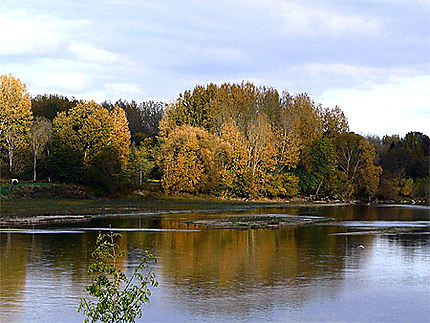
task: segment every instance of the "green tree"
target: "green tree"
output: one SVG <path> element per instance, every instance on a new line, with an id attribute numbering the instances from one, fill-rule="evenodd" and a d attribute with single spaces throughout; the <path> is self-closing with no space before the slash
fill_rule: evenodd
<path id="1" fill-rule="evenodd" d="M 110 232 L 106 234 L 99 234 L 96 243 L 96 247 L 92 254 L 93 260 L 88 269 L 88 272 L 92 279 L 91 285 L 86 288 L 92 298 L 90 299 L 81 299 L 78 311 L 83 312 L 86 316 L 85 322 L 135 322 L 135 318 L 142 318 L 142 313 L 141 306 L 149 302 L 150 293 L 150 288 L 158 285 L 153 271 L 145 272 L 155 261 L 154 255 L 146 250 L 139 264 L 135 269 L 131 277 L 127 278 L 125 274 L 119 269 L 117 263 L 122 254 L 116 241 L 121 236 L 116 233 Z"/>
<path id="2" fill-rule="evenodd" d="M 353 195 L 357 196 L 363 194 L 369 197 L 373 197 L 376 193 L 379 181 L 379 176 L 381 172 L 381 168 L 373 164 L 375 153 L 373 146 L 361 136 L 351 132 L 342 134 L 335 138 L 335 146 L 337 161 L 337 174 L 338 178 L 342 184 L 339 193 L 347 199 Z"/>
<path id="3" fill-rule="evenodd" d="M 34 120 L 30 130 L 30 135 L 31 147 L 33 155 L 33 181 L 36 182 L 37 178 L 37 161 L 45 148 L 49 141 L 51 136 L 52 128 L 51 122 L 47 119 L 43 117 L 36 117 Z"/>
<path id="4" fill-rule="evenodd" d="M 303 162 L 299 170 L 300 180 L 300 189 L 303 194 L 318 196 L 322 191 L 325 194 L 330 194 L 334 188 L 336 178 L 335 180 L 336 161 L 337 161 L 334 147 L 331 140 L 325 137 L 315 139 L 312 143 L 309 154 L 307 155 L 308 159 Z"/>
<path id="5" fill-rule="evenodd" d="M 139 186 L 141 186 L 144 180 L 148 178 L 151 171 L 155 165 L 154 161 L 151 155 L 152 155 L 151 149 L 148 144 L 144 141 L 142 141 L 139 146 L 132 145 L 130 148 L 130 153 L 129 158 L 128 169 L 132 177 L 137 177 Z"/>
<path id="6" fill-rule="evenodd" d="M 31 98 L 31 109 L 33 113 L 34 117 L 42 117 L 46 118 L 51 121 L 56 117 L 57 113 L 61 112 L 65 112 L 69 110 L 75 106 L 79 102 L 75 98 L 69 99 L 67 97 L 56 94 L 46 94 L 42 95 L 38 95 Z"/>
<path id="7" fill-rule="evenodd" d="M 402 140 L 402 144 L 406 155 L 407 164 L 406 162 L 406 176 L 412 178 L 412 179 L 428 177 L 429 173 L 430 165 L 430 152 L 429 154 L 430 146 L 430 138 L 426 135 L 422 133 L 418 132 L 408 132 Z"/>
<path id="8" fill-rule="evenodd" d="M 111 102 L 103 102 L 102 106 L 111 112 L 115 106 L 117 106 L 125 111 L 132 140 L 137 146 L 141 140 L 147 137 L 152 137 L 156 135 L 158 131 L 159 122 L 163 114 L 166 104 L 162 102 L 146 101 L 139 103 L 132 101 L 129 102 L 121 99 L 112 104 Z"/>
<path id="9" fill-rule="evenodd" d="M 378 192 L 380 198 L 397 199 L 401 196 L 406 196 L 427 199 L 428 183 L 430 159 L 429 155 L 430 140 L 428 136 L 418 132 L 409 132 L 403 139 L 397 135 L 383 137 L 380 150 L 379 162 L 383 170 Z"/>

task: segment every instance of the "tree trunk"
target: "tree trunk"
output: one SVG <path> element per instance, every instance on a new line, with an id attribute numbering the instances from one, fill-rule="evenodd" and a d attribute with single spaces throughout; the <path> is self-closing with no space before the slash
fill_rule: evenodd
<path id="1" fill-rule="evenodd" d="M 13 168 L 13 149 L 9 149 L 9 173 L 12 174 Z"/>
<path id="2" fill-rule="evenodd" d="M 12 173 L 13 169 L 13 164 L 14 150 L 14 146 L 13 142 L 10 138 L 6 138 L 7 147 L 8 147 L 9 165 L 9 170 L 10 174 Z"/>
<path id="3" fill-rule="evenodd" d="M 34 154 L 33 165 L 33 182 L 36 182 L 37 178 L 36 172 L 37 162 L 36 154 Z"/>
<path id="4" fill-rule="evenodd" d="M 323 183 L 323 179 L 318 186 L 316 191 L 315 196 L 318 196 L 319 191 L 322 186 Z"/>

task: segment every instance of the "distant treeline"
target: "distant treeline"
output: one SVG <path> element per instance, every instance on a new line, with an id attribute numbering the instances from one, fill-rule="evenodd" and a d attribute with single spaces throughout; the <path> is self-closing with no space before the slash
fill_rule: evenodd
<path id="1" fill-rule="evenodd" d="M 29 98 L 24 85 L 11 76 L 2 76 L 0 104 L 1 114 L 1 163 L 2 177 L 16 177 L 36 180 L 50 177 L 54 181 L 87 185 L 92 187 L 101 194 L 115 194 L 146 187 L 148 179 L 159 180 L 163 191 L 170 194 L 206 194 L 216 196 L 245 198 L 311 196 L 316 198 L 399 199 L 407 198 L 426 199 L 429 193 L 429 136 L 412 131 L 405 136 L 364 137 L 349 131 L 348 121 L 339 107 L 324 108 L 317 104 L 306 94 L 293 95 L 268 87 L 258 87 L 250 83 L 197 86 L 181 94 L 174 103 L 124 101 L 95 103 L 57 95 L 41 95 Z"/>

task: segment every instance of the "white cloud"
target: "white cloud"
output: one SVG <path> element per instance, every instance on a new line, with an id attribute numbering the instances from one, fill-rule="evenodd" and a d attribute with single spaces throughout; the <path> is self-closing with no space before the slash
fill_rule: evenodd
<path id="1" fill-rule="evenodd" d="M 37 10 L 3 10 L 0 6 L 0 44 L 6 44 L 6 46 L 0 46 L 0 74 L 11 73 L 26 83 L 29 90 L 32 95 L 44 93 L 56 93 L 81 97 L 90 92 L 99 94 L 93 98 L 102 100 L 117 95 L 128 94 L 128 97 L 139 92 L 135 86 L 129 85 L 127 90 L 124 85 L 120 91 L 119 73 L 123 75 L 122 79 L 136 71 L 142 72 L 142 68 L 138 68 L 123 55 L 106 49 L 94 39 L 90 32 L 92 23 L 85 19 L 79 20 L 60 18 L 51 14 L 43 13 Z"/>
<path id="2" fill-rule="evenodd" d="M 423 74 L 423 71 L 430 71 L 430 64 L 419 64 L 406 66 L 382 67 L 378 67 L 361 65 L 354 65 L 342 63 L 325 64 L 321 63 L 304 63 L 306 64 L 291 66 L 290 73 L 302 75 L 298 78 L 304 79 L 309 85 L 313 82 L 323 85 L 322 89 L 326 90 L 329 88 L 338 88 L 342 86 L 346 88 L 353 86 L 358 89 L 366 89 L 377 84 L 386 83 L 394 79 L 414 76 Z"/>
<path id="3" fill-rule="evenodd" d="M 83 20 L 61 19 L 48 14 L 39 14 L 23 10 L 14 10 L 8 11 L 0 12 L 0 43 L 0 55 L 23 55 L 27 54 L 34 55 L 42 55 L 40 54 L 50 55 L 54 52 L 60 50 L 64 43 L 68 41 L 71 36 L 87 25 L 87 21 Z"/>
<path id="4" fill-rule="evenodd" d="M 36 74 L 32 79 L 31 85 L 32 84 L 39 88 L 39 93 L 45 93 L 53 91 L 49 89 L 55 89 L 55 92 L 61 92 L 65 91 L 70 92 L 80 91 L 84 89 L 90 85 L 90 80 L 86 76 L 86 75 L 79 72 L 63 71 L 57 72 L 53 71 L 47 72 L 40 74 Z"/>
<path id="5" fill-rule="evenodd" d="M 68 49 L 73 53 L 78 60 L 85 61 L 101 63 L 114 63 L 120 61 L 121 59 L 120 55 L 103 49 L 96 48 L 89 44 L 77 42 L 73 42 L 68 45 Z"/>
<path id="6" fill-rule="evenodd" d="M 121 98 L 130 100 L 134 99 L 139 101 L 143 96 L 143 91 L 138 84 L 132 83 L 123 82 L 121 83 L 107 83 L 99 88 L 93 90 L 87 91 L 83 91 L 77 92 L 73 95 L 79 99 L 94 100 L 98 102 L 102 102 L 106 100 L 110 100 L 113 102 Z"/>
<path id="7" fill-rule="evenodd" d="M 363 34 L 374 33 L 380 30 L 380 22 L 370 16 L 341 13 L 334 8 L 324 8 L 308 5 L 304 2 L 277 0 L 265 0 L 260 2 L 264 8 L 269 9 L 273 16 L 280 18 L 284 27 L 284 32 L 288 33 L 312 35 L 320 34 L 322 32 L 327 32 L 334 35 L 347 35 L 359 33 Z"/>
<path id="8" fill-rule="evenodd" d="M 403 135 L 410 131 L 420 131 L 428 134 L 430 121 L 430 75 L 420 75 L 418 76 L 395 78 L 389 82 L 381 84 L 377 84 L 367 89 L 333 89 L 325 91 L 318 100 L 327 106 L 339 105 L 343 110 L 348 118 L 352 130 L 358 133 L 383 135 L 388 134 L 398 134 Z"/>
<path id="9" fill-rule="evenodd" d="M 138 84 L 134 83 L 120 82 L 116 82 L 118 83 L 109 83 L 104 86 L 106 94 L 107 94 L 109 99 L 126 98 L 141 97 L 142 95 L 142 90 Z"/>
<path id="10" fill-rule="evenodd" d="M 409 6 L 414 5 L 422 5 L 426 6 L 430 8 L 430 1 L 426 0 L 377 0 L 378 2 L 383 3 L 396 3 L 405 4 Z"/>
<path id="11" fill-rule="evenodd" d="M 428 12 L 423 0 L 416 0 L 409 6 L 407 0 L 324 1 L 320 0 L 250 0 L 206 2 L 197 0 L 184 1 L 179 8 L 176 1 L 101 0 L 89 1 L 60 1 L 0 0 L 0 44 L 8 44 L 0 47 L 0 73 L 12 73 L 26 83 L 32 94 L 54 93 L 98 100 L 122 98 L 140 100 L 152 98 L 173 99 L 179 92 L 193 87 L 196 83 L 253 81 L 257 85 L 267 85 L 295 93 L 305 91 L 316 101 L 331 106 L 338 104 L 345 110 L 355 131 L 382 133 L 390 131 L 389 127 L 409 121 L 407 129 L 416 129 L 422 120 L 407 121 L 418 113 L 425 117 L 425 90 L 419 90 L 419 75 L 429 75 L 428 44 L 425 32 L 428 28 Z M 375 119 L 363 118 L 357 111 L 372 113 L 388 123 L 370 123 Z M 412 102 L 416 110 L 405 116 L 400 108 Z M 389 120 L 394 115 L 402 121 Z M 402 132 L 397 125 L 392 132 Z"/>

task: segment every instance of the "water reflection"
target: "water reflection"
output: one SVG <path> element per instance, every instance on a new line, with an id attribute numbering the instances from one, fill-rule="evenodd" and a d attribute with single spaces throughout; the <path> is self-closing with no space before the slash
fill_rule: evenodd
<path id="1" fill-rule="evenodd" d="M 188 308 L 194 308 L 199 299 L 216 299 L 223 298 L 223 302 L 211 302 L 204 307 L 204 311 L 218 313 L 221 309 L 228 314 L 247 312 L 256 305 L 252 302 L 238 302 L 238 300 L 259 294 L 259 290 L 278 285 L 285 286 L 281 291 L 282 297 L 267 291 L 265 297 L 259 300 L 259 306 L 266 309 L 281 300 L 301 305 L 310 295 L 312 281 L 320 279 L 333 281 L 331 287 L 335 288 L 341 284 L 344 261 L 344 249 L 339 247 L 340 238 L 336 236 L 328 236 L 326 232 L 332 232 L 335 228 L 315 227 L 311 230 L 303 228 L 296 230 L 291 227 L 276 231 L 264 230 L 212 230 L 195 234 L 177 235 L 157 235 L 158 252 L 163 263 L 160 269 L 164 280 L 168 283 L 170 292 Z"/>
<path id="2" fill-rule="evenodd" d="M 92 223 L 90 228 L 81 227 L 35 232 L 31 234 L 0 232 L 0 309 L 2 322 L 25 321 L 80 321 L 83 317 L 75 311 L 87 281 L 86 269 L 99 227 L 156 229 L 154 230 L 123 230 L 120 247 L 127 250 L 127 257 L 119 260 L 123 270 L 130 270 L 138 261 L 142 249 L 152 248 L 158 257 L 157 276 L 161 283 L 144 313 L 148 321 L 284 321 L 286 317 L 301 321 L 349 321 L 353 320 L 364 321 L 422 321 L 430 312 L 424 305 L 430 294 L 429 282 L 430 249 L 428 235 L 371 235 L 349 236 L 333 234 L 345 231 L 345 227 L 337 224 L 268 230 L 208 230 L 183 221 L 218 216 L 212 213 L 173 214 L 152 217 L 140 216 L 102 220 Z M 342 221 L 426 221 L 427 210 L 386 208 L 346 207 L 325 207 L 309 208 L 291 207 L 252 211 L 253 214 L 291 214 L 329 216 Z M 365 294 L 379 295 L 376 291 L 388 292 L 392 301 L 402 305 L 391 309 L 382 296 L 369 303 Z M 382 316 L 380 308 L 388 309 L 397 316 Z M 403 294 L 408 289 L 408 298 Z M 221 216 L 233 214 L 225 212 Z"/>
<path id="3" fill-rule="evenodd" d="M 23 236 L 14 236 L 1 234 L 0 237 L 0 312 L 7 322 L 11 316 L 21 311 L 21 304 L 24 297 L 27 258 L 26 249 L 22 247 L 24 238 Z M 10 309 L 6 312 L 2 309 Z"/>

